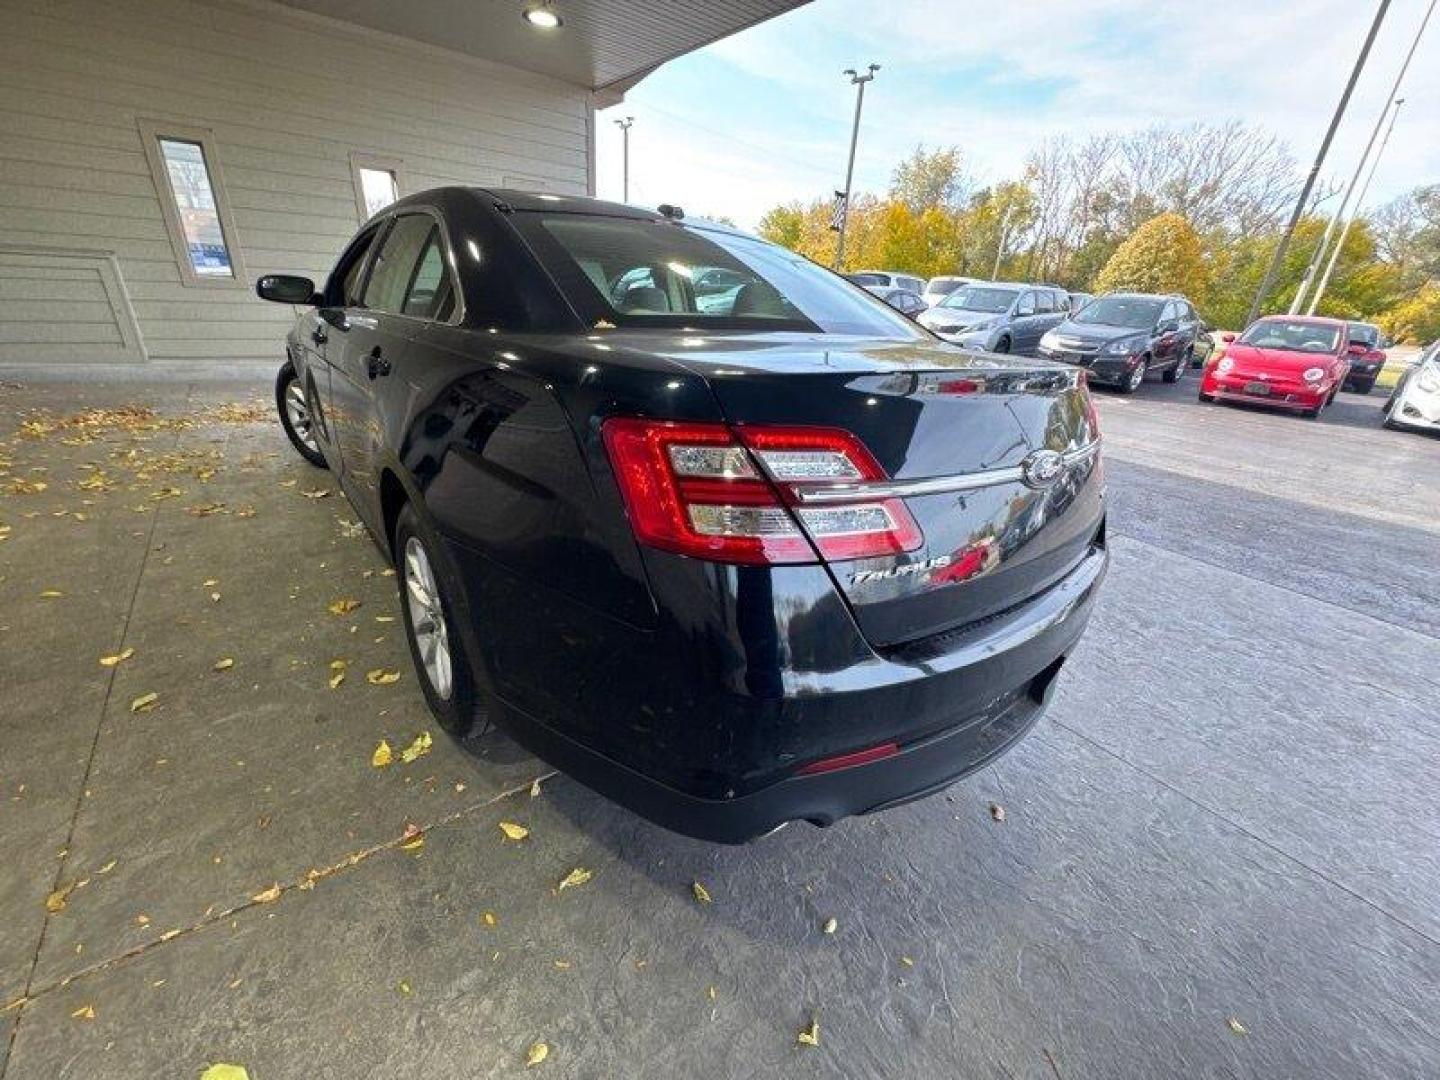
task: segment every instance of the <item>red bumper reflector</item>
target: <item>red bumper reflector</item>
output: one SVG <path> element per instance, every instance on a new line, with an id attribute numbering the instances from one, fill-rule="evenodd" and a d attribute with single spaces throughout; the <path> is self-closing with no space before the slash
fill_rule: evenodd
<path id="1" fill-rule="evenodd" d="M 830 772 L 866 764 L 899 754 L 899 745 L 893 742 L 888 742 L 873 747 L 812 762 L 797 771 L 797 775 L 811 775 Z"/>

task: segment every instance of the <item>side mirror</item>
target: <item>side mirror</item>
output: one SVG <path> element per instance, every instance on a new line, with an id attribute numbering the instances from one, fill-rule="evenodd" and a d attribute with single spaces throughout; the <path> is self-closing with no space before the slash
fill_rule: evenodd
<path id="1" fill-rule="evenodd" d="M 306 277 L 290 275 L 266 275 L 259 278 L 256 283 L 256 293 L 259 298 L 269 301 L 293 305 L 318 305 L 321 299 L 317 292 L 313 281 Z"/>
<path id="2" fill-rule="evenodd" d="M 1237 335 L 1232 332 L 1226 332 L 1221 335 L 1222 342 L 1227 344 L 1232 343 L 1237 340 Z"/>

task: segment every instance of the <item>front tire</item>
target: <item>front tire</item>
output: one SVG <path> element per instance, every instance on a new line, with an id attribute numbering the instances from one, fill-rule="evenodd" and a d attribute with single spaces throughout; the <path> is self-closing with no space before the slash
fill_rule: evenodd
<path id="1" fill-rule="evenodd" d="M 277 375 L 275 391 L 277 409 L 281 423 L 289 440 L 297 451 L 307 462 L 321 469 L 328 468 L 320 450 L 314 428 L 314 416 L 307 392 L 301 382 L 293 362 L 287 359 Z"/>
<path id="2" fill-rule="evenodd" d="M 1119 385 L 1120 392 L 1127 395 L 1135 393 L 1143 383 L 1148 369 L 1148 360 L 1142 358 L 1131 373 Z"/>
<path id="3" fill-rule="evenodd" d="M 437 562 L 438 543 L 408 503 L 399 514 L 393 546 L 403 621 L 415 671 L 430 710 L 441 728 L 459 740 L 474 734 L 484 716 L 479 708 L 480 697 L 455 620 L 455 604 L 451 601 Z"/>
<path id="4" fill-rule="evenodd" d="M 1011 349 L 1011 342 L 1009 336 L 1002 336 L 996 343 L 994 347 L 991 351 L 998 354 L 1008 354 Z"/>
<path id="5" fill-rule="evenodd" d="M 1163 375 L 1163 381 L 1168 384 L 1173 384 L 1177 382 L 1183 374 L 1186 368 L 1190 365 L 1191 355 L 1187 350 L 1173 366 L 1165 371 Z"/>

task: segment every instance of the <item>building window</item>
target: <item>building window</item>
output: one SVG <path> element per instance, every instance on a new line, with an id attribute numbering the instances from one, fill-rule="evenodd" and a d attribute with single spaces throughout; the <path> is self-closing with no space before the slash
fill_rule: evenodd
<path id="1" fill-rule="evenodd" d="M 140 121 L 140 129 L 183 281 L 188 285 L 243 285 L 244 277 L 234 239 L 235 233 L 213 149 L 215 140 L 209 130 L 145 121 Z"/>
<path id="2" fill-rule="evenodd" d="M 352 176 L 355 190 L 357 210 L 361 221 L 367 220 L 396 201 L 402 193 L 403 184 L 402 163 L 366 154 L 351 153 Z"/>

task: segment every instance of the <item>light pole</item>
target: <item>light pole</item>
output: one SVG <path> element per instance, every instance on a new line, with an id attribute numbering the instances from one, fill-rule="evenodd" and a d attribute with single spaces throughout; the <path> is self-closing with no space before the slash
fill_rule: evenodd
<path id="1" fill-rule="evenodd" d="M 1374 157 L 1369 173 L 1347 220 L 1340 233 L 1338 240 L 1308 308 L 1307 315 L 1314 315 L 1317 307 L 1328 285 L 1351 228 L 1362 207 L 1380 160 L 1388 143 L 1404 99 L 1396 99 L 1388 128 Z"/>
<path id="2" fill-rule="evenodd" d="M 1289 310 L 1290 315 L 1296 314 L 1304 302 L 1305 295 L 1313 281 L 1337 223 L 1343 218 L 1386 117 L 1390 110 L 1392 99 L 1396 100 L 1406 73 L 1436 6 L 1436 0 L 1431 0 L 1406 56 L 1398 72 L 1378 118 L 1339 207 L 1328 223 L 1321 242 L 1308 267 Z M 1309 310 L 1313 313 L 1314 303 Z"/>
<path id="3" fill-rule="evenodd" d="M 842 73 L 849 76 L 851 83 L 857 87 L 857 94 L 840 218 L 835 259 L 835 269 L 842 269 L 843 262 L 854 166 L 860 121 L 866 84 L 874 79 L 880 65 L 872 63 L 867 66 L 865 74 L 859 74 L 853 69 L 847 69 Z"/>
<path id="4" fill-rule="evenodd" d="M 1014 210 L 1014 205 L 1010 204 L 1006 209 L 1001 221 L 994 266 L 992 270 L 991 281 L 997 281 L 1002 259 L 1007 244 L 1009 223 Z"/>
<path id="5" fill-rule="evenodd" d="M 1257 318 L 1265 298 L 1283 261 L 1300 218 L 1303 213 L 1334 136 L 1390 4 L 1390 0 L 1381 0 L 1378 9 L 1313 164 L 1288 223 L 1261 284 L 1253 300 L 1246 319 L 1246 327 Z"/>
<path id="6" fill-rule="evenodd" d="M 634 121 L 634 116 L 628 116 L 613 122 L 622 130 L 622 166 L 623 170 L 622 191 L 622 202 L 628 203 L 629 199 L 629 133 Z"/>

